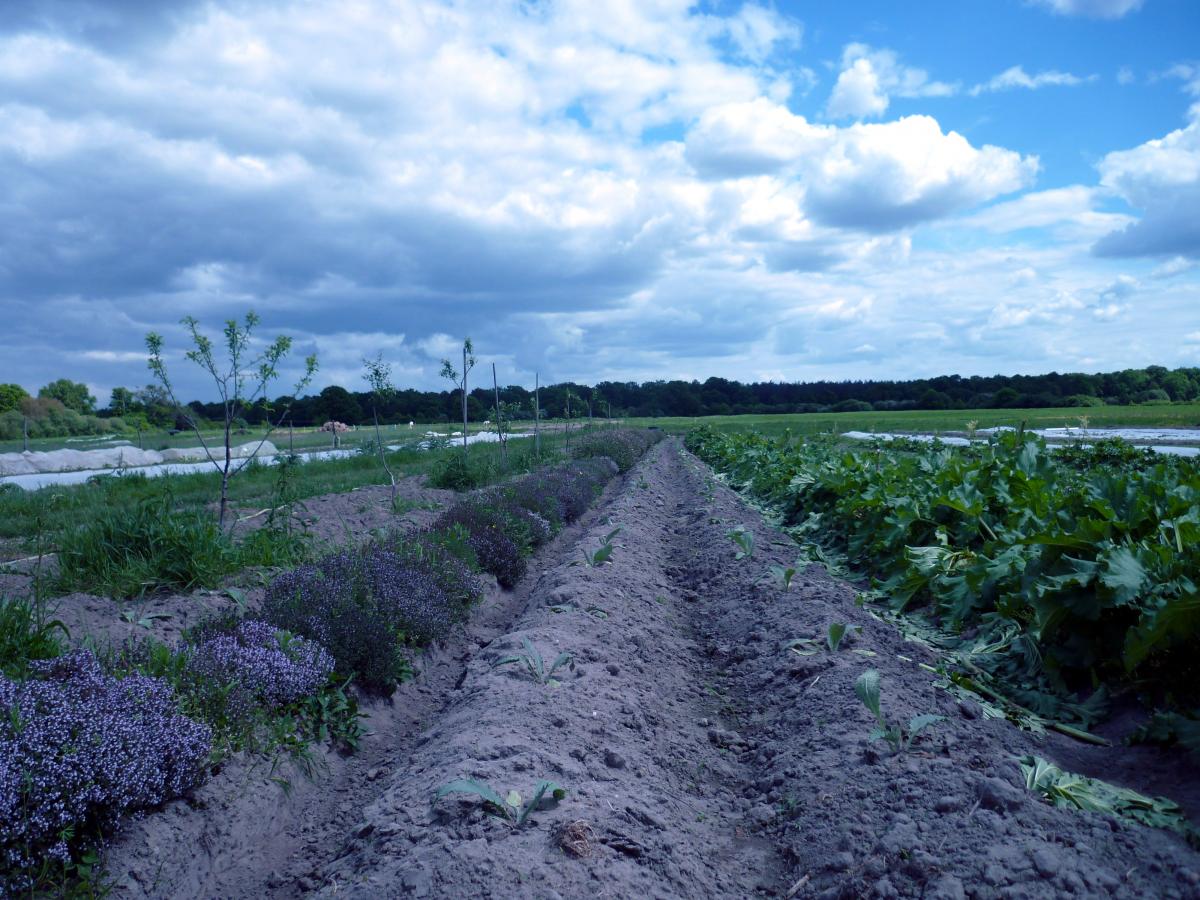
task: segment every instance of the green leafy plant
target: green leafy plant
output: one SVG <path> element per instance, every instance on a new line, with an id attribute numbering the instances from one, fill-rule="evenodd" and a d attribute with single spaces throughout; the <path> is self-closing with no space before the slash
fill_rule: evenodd
<path id="1" fill-rule="evenodd" d="M 59 620 L 47 620 L 40 604 L 26 599 L 0 597 L 0 672 L 11 678 L 20 678 L 26 674 L 30 662 L 52 659 L 62 654 L 65 650 L 64 640 L 69 640 L 69 633 L 65 625 Z"/>
<path id="2" fill-rule="evenodd" d="M 438 788 L 433 799 L 434 803 L 448 795 L 454 793 L 473 795 L 482 799 L 489 811 L 503 818 L 515 828 L 519 828 L 525 824 L 531 814 L 538 809 L 549 793 L 551 803 L 556 803 L 564 798 L 567 792 L 554 782 L 544 779 L 538 782 L 528 801 L 524 801 L 520 793 L 512 789 L 503 797 L 487 783 L 473 779 L 461 778 L 450 782 Z"/>
<path id="3" fill-rule="evenodd" d="M 868 669 L 855 681 L 855 692 L 859 699 L 876 718 L 877 726 L 870 734 L 870 740 L 883 739 L 891 746 L 894 752 L 907 751 L 921 732 L 933 724 L 943 721 L 944 717 L 938 715 L 924 714 L 913 717 L 906 728 L 885 718 L 881 710 L 880 677 L 878 670 Z"/>
<path id="4" fill-rule="evenodd" d="M 837 652 L 846 636 L 851 630 L 861 631 L 861 626 L 849 626 L 845 623 L 835 622 L 828 626 L 824 643 L 827 649 L 832 652 Z M 810 656 L 820 652 L 819 639 L 806 637 L 792 639 L 784 643 L 783 647 L 802 656 Z"/>
<path id="5" fill-rule="evenodd" d="M 786 592 L 791 589 L 792 582 L 798 570 L 794 566 L 788 567 L 777 565 L 771 565 L 762 580 L 768 580 L 779 590 Z"/>
<path id="6" fill-rule="evenodd" d="M 834 622 L 828 626 L 826 639 L 829 650 L 833 652 L 837 652 L 843 640 L 848 632 L 853 627 L 840 622 Z M 858 627 L 854 627 L 859 631 L 862 630 Z"/>
<path id="7" fill-rule="evenodd" d="M 590 567 L 598 567 L 610 559 L 615 548 L 612 542 L 616 535 L 621 531 L 623 527 L 619 526 L 612 530 L 602 539 L 599 547 L 593 551 L 582 550 L 585 563 Z"/>
<path id="8" fill-rule="evenodd" d="M 553 677 L 555 672 L 565 664 L 570 670 L 574 670 L 573 654 L 566 651 L 559 653 L 549 667 L 546 666 L 543 658 L 538 650 L 526 636 L 521 638 L 525 652 L 501 658 L 493 664 L 493 668 L 514 664 L 523 665 L 525 669 L 538 683 L 553 687 L 559 686 L 560 682 Z"/>
<path id="9" fill-rule="evenodd" d="M 1098 813 L 1130 820 L 1148 826 L 1173 830 L 1183 835 L 1194 846 L 1200 845 L 1200 831 L 1189 822 L 1180 806 L 1167 798 L 1145 796 L 1127 788 L 1066 771 L 1039 757 L 1026 755 L 1018 760 L 1027 788 L 1038 793 L 1051 805 Z"/>
<path id="10" fill-rule="evenodd" d="M 727 532 L 727 535 L 733 542 L 737 548 L 735 555 L 736 560 L 748 559 L 752 557 L 754 549 L 754 538 L 753 533 L 745 529 L 744 526 L 739 526 Z"/>

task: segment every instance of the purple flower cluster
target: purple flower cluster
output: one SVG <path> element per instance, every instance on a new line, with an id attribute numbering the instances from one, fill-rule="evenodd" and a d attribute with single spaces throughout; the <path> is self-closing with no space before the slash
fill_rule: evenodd
<path id="1" fill-rule="evenodd" d="M 344 551 L 277 577 L 267 589 L 262 613 L 270 623 L 317 642 L 330 650 L 340 674 L 355 673 L 363 687 L 389 694 L 407 669 L 401 650 L 404 641 L 426 642 L 443 637 L 452 624 L 452 605 L 443 589 L 427 570 L 408 565 L 396 552 L 374 544 L 362 551 Z"/>
<path id="2" fill-rule="evenodd" d="M 20 683 L 0 676 L 0 779 L 0 895 L 27 890 L 42 859 L 68 860 L 69 848 L 62 835 L 69 827 L 87 823 L 110 827 L 126 811 L 158 805 L 191 789 L 200 782 L 211 747 L 211 729 L 179 714 L 171 687 L 161 679 L 134 674 L 118 679 L 105 674 L 91 651 L 78 650 L 57 659 L 31 663 L 31 679 Z"/>
<path id="3" fill-rule="evenodd" d="M 217 635 L 200 642 L 189 654 L 186 665 L 188 677 L 216 687 L 228 698 L 227 714 L 240 719 L 260 707 L 281 708 L 316 694 L 327 681 L 334 668 L 334 660 L 323 647 L 312 641 L 280 631 L 274 626 L 261 621 L 244 620 L 230 633 Z"/>
<path id="4" fill-rule="evenodd" d="M 582 436 L 572 448 L 572 456 L 578 459 L 597 457 L 606 457 L 613 460 L 622 472 L 627 471 L 639 460 L 649 447 L 662 438 L 661 432 L 654 432 L 644 429 L 602 429 Z"/>

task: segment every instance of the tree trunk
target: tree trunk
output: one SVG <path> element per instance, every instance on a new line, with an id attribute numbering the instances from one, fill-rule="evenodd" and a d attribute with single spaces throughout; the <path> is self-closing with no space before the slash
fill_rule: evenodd
<path id="1" fill-rule="evenodd" d="M 219 527 L 223 529 L 227 506 L 228 485 L 232 458 L 231 453 L 231 438 L 232 418 L 227 414 L 224 433 L 224 445 L 225 455 L 224 466 L 222 470 L 222 478 L 220 495 L 219 518 Z"/>
<path id="2" fill-rule="evenodd" d="M 464 457 L 468 449 L 468 424 L 467 383 L 467 351 L 464 343 L 463 354 L 463 371 L 462 394 L 463 434 L 463 441 Z"/>
<path id="3" fill-rule="evenodd" d="M 397 497 L 397 487 L 396 480 L 386 460 L 385 450 L 382 441 L 378 416 L 376 407 L 372 403 L 372 410 L 378 451 L 382 467 L 389 478 L 391 493 L 391 500 L 394 508 Z"/>
<path id="4" fill-rule="evenodd" d="M 539 463 L 541 459 L 540 452 L 540 420 L 539 375 L 535 371 L 535 403 L 534 407 L 535 417 L 535 451 Z"/>

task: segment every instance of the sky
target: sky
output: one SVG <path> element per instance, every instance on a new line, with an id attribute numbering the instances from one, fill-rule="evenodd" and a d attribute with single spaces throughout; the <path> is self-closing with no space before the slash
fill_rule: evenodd
<path id="1" fill-rule="evenodd" d="M 726 377 L 745 381 L 896 378 L 1200 365 L 1200 3 L 1190 0 L 863 0 L 756 3 L 673 0 L 172 0 L 24 0 L 0 3 L 0 379 L 34 390 L 59 376 L 86 382 L 103 404 L 112 387 L 147 384 L 145 334 L 163 334 L 168 366 L 183 395 L 210 399 L 214 390 L 188 360 L 182 316 L 195 316 L 214 337 L 224 320 L 257 311 L 263 340 L 287 334 L 295 349 L 275 393 L 285 393 L 308 352 L 320 358 L 313 391 L 331 383 L 362 390 L 362 358 L 382 353 L 402 387 L 437 388 L 439 363 L 471 335 L 484 372 L 494 361 L 501 383 Z"/>

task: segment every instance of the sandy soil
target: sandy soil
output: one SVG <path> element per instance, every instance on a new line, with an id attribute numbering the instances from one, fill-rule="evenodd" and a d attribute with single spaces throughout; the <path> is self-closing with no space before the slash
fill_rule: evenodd
<path id="1" fill-rule="evenodd" d="M 784 592 L 761 581 L 769 563 L 791 563 L 796 548 L 671 440 L 656 447 L 585 519 L 546 547 L 514 593 L 493 589 L 475 621 L 425 661 L 421 677 L 370 711 L 374 734 L 359 758 L 322 757 L 329 773 L 312 781 L 287 771 L 291 792 L 282 791 L 262 764 L 234 761 L 190 802 L 178 802 L 134 825 L 107 857 L 119 896 L 198 897 L 581 897 L 1200 897 L 1200 856 L 1175 835 L 1097 815 L 1051 808 L 1022 786 L 1015 758 L 1029 752 L 1130 783 L 1195 796 L 1196 769 L 1180 757 L 1145 748 L 1081 749 L 1062 738 L 1039 740 L 943 692 L 919 666 L 930 654 L 854 604 L 854 589 L 812 565 Z M 436 787 L 464 775 L 527 796 L 538 779 L 551 778 L 569 792 L 518 828 L 485 811 L 478 799 L 453 795 L 431 804 Z M 905 721 L 919 712 L 946 716 L 905 754 L 867 740 L 874 720 L 853 694 L 854 679 L 869 666 L 882 672 L 884 711 Z M 520 647 L 526 637 L 548 658 L 566 649 L 576 661 L 556 688 L 494 662 Z M 800 656 L 783 646 L 791 637 L 822 637 L 831 621 L 862 627 L 840 651 Z M 597 569 L 575 563 L 617 524 L 622 527 L 611 562 Z M 727 531 L 738 524 L 753 532 L 757 545 L 752 559 L 737 561 Z"/>

